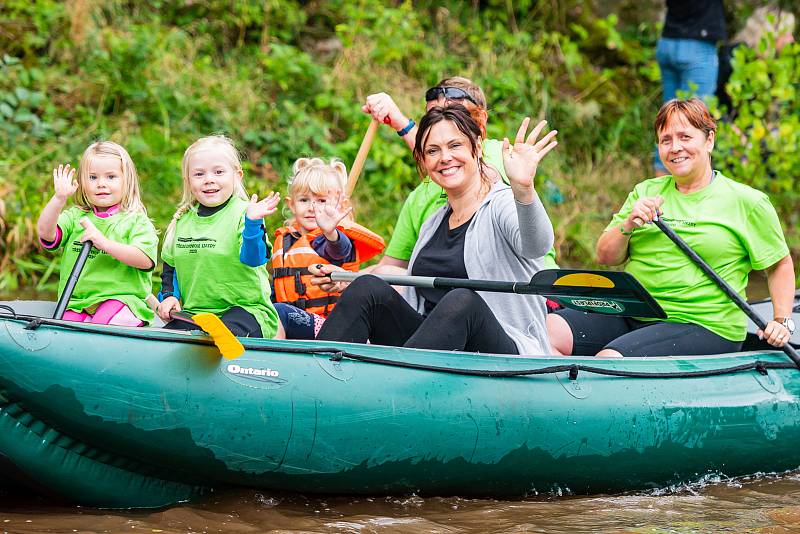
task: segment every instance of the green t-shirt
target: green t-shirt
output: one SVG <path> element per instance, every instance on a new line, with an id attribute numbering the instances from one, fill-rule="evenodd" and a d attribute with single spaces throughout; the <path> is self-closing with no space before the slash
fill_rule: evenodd
<path id="1" fill-rule="evenodd" d="M 671 176 L 650 179 L 636 185 L 621 209 L 613 218 L 606 231 L 618 231 L 637 199 L 661 195 L 665 199 L 661 207 L 663 218 L 728 284 L 744 297 L 749 271 L 770 267 L 789 253 L 777 214 L 766 194 L 729 179 L 716 171 L 712 183 L 701 190 L 686 195 L 678 191 Z M 624 269 L 635 276 L 651 293 L 668 315 L 669 321 L 698 324 L 731 341 L 743 341 L 746 333 L 746 316 L 701 270 L 654 225 L 647 225 L 634 231 L 629 244 L 629 259 Z"/>
<path id="2" fill-rule="evenodd" d="M 418 238 L 420 229 L 425 220 L 434 212 L 447 203 L 447 197 L 443 189 L 429 178 L 425 178 L 411 193 L 403 205 L 389 243 L 385 251 L 385 255 L 402 260 L 408 261 Z M 483 143 L 483 151 L 484 161 L 495 168 L 500 174 L 503 180 L 508 184 L 508 179 L 505 173 L 502 156 L 502 140 L 487 139 Z M 558 268 L 555 258 L 555 250 L 551 249 L 545 257 L 544 264 L 545 268 Z"/>
<path id="3" fill-rule="evenodd" d="M 225 207 L 210 216 L 200 217 L 195 206 L 178 220 L 174 234 L 162 250 L 162 260 L 175 268 L 182 299 L 182 308 L 193 313 L 207 312 L 220 316 L 233 307 L 238 306 L 253 314 L 261 327 L 263 338 L 273 338 L 277 331 L 277 313 L 270 300 L 270 290 L 269 277 L 266 265 L 251 267 L 239 261 L 247 202 L 234 196 Z"/>
<path id="4" fill-rule="evenodd" d="M 68 309 L 78 312 L 87 311 L 93 314 L 98 305 L 107 300 L 114 299 L 123 302 L 136 317 L 148 324 L 154 319 L 154 312 L 147 306 L 145 299 L 152 291 L 151 270 L 144 270 L 126 265 L 105 252 L 92 248 L 74 291 L 68 303 Z M 85 231 L 78 221 L 85 216 L 109 239 L 123 244 L 135 246 L 144 252 L 155 264 L 157 260 L 158 236 L 152 223 L 143 212 L 130 213 L 122 212 L 103 218 L 73 206 L 59 214 L 57 224 L 63 234 L 59 246 L 64 248 L 61 265 L 58 295 L 62 294 L 72 268 L 82 247 L 80 238 Z"/>

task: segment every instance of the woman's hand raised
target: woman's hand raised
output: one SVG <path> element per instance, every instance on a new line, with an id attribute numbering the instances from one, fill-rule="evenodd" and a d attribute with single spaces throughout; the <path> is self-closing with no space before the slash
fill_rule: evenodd
<path id="1" fill-rule="evenodd" d="M 534 190 L 533 181 L 539 163 L 549 151 L 559 144 L 555 139 L 558 130 L 551 131 L 539 140 L 539 135 L 546 124 L 545 120 L 540 121 L 527 137 L 525 137 L 531 119 L 527 117 L 522 121 L 512 145 L 506 137 L 503 142 L 503 164 L 515 197 L 519 202 L 528 203 L 533 200 Z"/>

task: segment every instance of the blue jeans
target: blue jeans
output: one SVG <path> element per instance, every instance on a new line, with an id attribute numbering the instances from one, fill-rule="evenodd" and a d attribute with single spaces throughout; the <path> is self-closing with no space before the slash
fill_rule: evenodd
<path id="1" fill-rule="evenodd" d="M 656 58 L 661 71 L 663 95 L 663 102 L 676 98 L 678 90 L 703 98 L 715 94 L 716 90 L 719 66 L 716 45 L 701 40 L 665 38 L 661 37 L 658 42 L 656 50 Z M 658 170 L 665 170 L 656 150 L 654 157 L 654 167 Z"/>

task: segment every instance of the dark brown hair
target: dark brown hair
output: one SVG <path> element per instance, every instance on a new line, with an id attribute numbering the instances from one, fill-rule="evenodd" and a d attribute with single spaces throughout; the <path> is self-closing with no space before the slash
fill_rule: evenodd
<path id="1" fill-rule="evenodd" d="M 432 127 L 442 121 L 451 121 L 462 134 L 466 136 L 470 144 L 471 152 L 477 159 L 482 182 L 489 186 L 491 182 L 486 173 L 486 165 L 483 159 L 480 148 L 481 132 L 478 125 L 464 106 L 455 103 L 445 107 L 436 106 L 432 108 L 421 118 L 416 137 L 416 142 L 413 153 L 420 177 L 424 179 L 427 175 L 427 170 L 424 163 L 424 150 Z"/>
<path id="2" fill-rule="evenodd" d="M 694 97 L 687 100 L 675 99 L 670 100 L 662 105 L 656 116 L 654 127 L 657 141 L 664 128 L 678 115 L 681 115 L 694 127 L 704 132 L 707 139 L 711 131 L 716 132 L 716 123 L 704 102 L 698 98 Z"/>

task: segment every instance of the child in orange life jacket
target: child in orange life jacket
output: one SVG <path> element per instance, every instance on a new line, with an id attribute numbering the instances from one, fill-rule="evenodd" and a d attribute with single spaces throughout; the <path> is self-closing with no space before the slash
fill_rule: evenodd
<path id="1" fill-rule="evenodd" d="M 346 207 L 347 201 L 343 196 L 347 175 L 345 166 L 341 161 L 333 160 L 328 163 L 318 158 L 301 158 L 295 162 L 286 200 L 292 216 L 276 233 L 272 258 L 274 293 L 276 303 L 285 303 L 310 313 L 325 317 L 335 306 L 338 294 L 325 292 L 309 283 L 310 276 L 307 267 L 314 264 L 334 264 L 356 272 L 360 264 L 381 253 L 385 246 L 382 238 L 366 228 L 346 219 L 351 210 Z M 277 308 L 283 324 L 288 325 L 284 313 L 297 311 L 277 304 Z M 315 332 L 321 325 L 321 321 L 315 320 Z M 294 338 L 291 332 L 287 327 L 287 337 Z"/>

